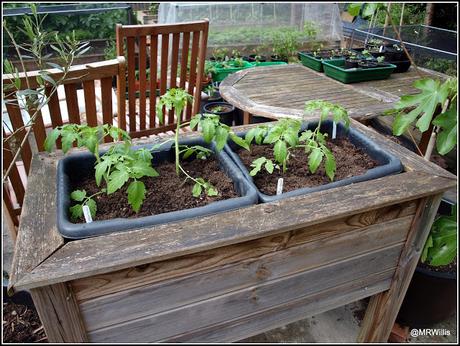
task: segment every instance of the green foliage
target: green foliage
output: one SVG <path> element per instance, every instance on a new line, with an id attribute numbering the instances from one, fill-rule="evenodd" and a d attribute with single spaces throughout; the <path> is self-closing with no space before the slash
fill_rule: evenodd
<path id="1" fill-rule="evenodd" d="M 343 107 L 339 105 L 333 104 L 327 101 L 319 100 L 306 101 L 304 110 L 306 114 L 311 114 L 316 111 L 320 112 L 321 121 L 325 121 L 328 117 L 332 117 L 333 121 L 337 123 L 343 122 L 346 127 L 349 127 L 350 123 L 350 119 L 349 119 L 347 110 Z"/>
<path id="2" fill-rule="evenodd" d="M 268 173 L 272 174 L 274 170 L 274 165 L 272 161 L 264 157 L 260 157 L 255 160 L 251 163 L 251 167 L 255 167 L 250 171 L 249 175 L 254 176 L 262 169 L 263 164 L 265 168 Z"/>
<path id="3" fill-rule="evenodd" d="M 168 90 L 165 94 L 161 96 L 158 102 L 156 107 L 157 115 L 161 123 L 163 123 L 163 106 L 167 111 L 174 110 L 176 115 L 180 115 L 182 111 L 189 102 L 192 103 L 193 97 L 184 90 L 180 88 L 173 88 Z"/>
<path id="4" fill-rule="evenodd" d="M 396 105 L 395 110 L 386 114 L 396 114 L 393 124 L 393 134 L 398 136 L 404 133 L 413 122 L 421 132 L 427 131 L 431 122 L 435 125 L 441 127 L 441 132 L 437 139 L 437 147 L 441 154 L 445 154 L 451 150 L 457 143 L 456 137 L 457 129 L 456 102 L 451 102 L 457 98 L 457 79 L 449 79 L 442 83 L 438 80 L 424 78 L 414 82 L 413 86 L 421 91 L 417 94 L 411 95 L 404 95 Z M 446 102 L 449 102 L 449 108 L 443 114 L 439 114 L 439 108 L 444 107 Z"/>
<path id="5" fill-rule="evenodd" d="M 83 203 L 78 203 L 73 206 L 69 208 L 71 219 L 75 221 L 83 217 L 83 206 L 88 206 L 92 218 L 95 218 L 97 210 L 97 205 L 93 198 L 95 196 L 100 193 L 98 193 L 88 196 L 85 190 L 74 190 L 70 196 L 71 200 L 78 202 L 82 202 Z"/>
<path id="6" fill-rule="evenodd" d="M 457 205 L 452 205 L 451 216 L 441 216 L 434 222 L 421 256 L 421 261 L 432 266 L 436 266 L 447 265 L 453 261 L 457 254 Z"/>
<path id="7" fill-rule="evenodd" d="M 56 141 L 60 136 L 62 140 L 62 149 L 65 154 L 76 142 L 78 148 L 85 147 L 96 156 L 95 173 L 95 179 L 98 187 L 104 179 L 106 187 L 100 191 L 108 194 L 112 194 L 130 182 L 127 189 L 128 198 L 128 202 L 136 213 L 139 211 L 145 198 L 146 189 L 144 183 L 138 180 L 146 176 L 151 177 L 158 177 L 158 172 L 151 166 L 152 155 L 150 151 L 144 148 L 135 150 L 131 149 L 131 138 L 127 132 L 114 126 L 106 124 L 93 127 L 87 125 L 68 124 L 55 128 L 50 132 L 45 140 L 44 146 L 48 152 L 52 151 L 55 146 Z M 96 214 L 96 204 L 89 196 L 85 201 L 70 208 L 70 211 L 73 218 L 79 218 L 83 215 L 82 210 L 83 205 L 88 204 L 92 213 Z M 125 143 L 113 144 L 104 155 L 99 156 L 99 145 L 107 135 L 117 141 L 121 138 Z M 71 198 L 76 201 L 81 201 L 86 197 L 86 192 L 77 190 L 72 193 Z"/>

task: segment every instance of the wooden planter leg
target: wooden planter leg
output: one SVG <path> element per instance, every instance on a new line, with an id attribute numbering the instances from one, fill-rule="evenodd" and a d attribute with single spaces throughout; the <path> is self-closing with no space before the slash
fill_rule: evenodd
<path id="1" fill-rule="evenodd" d="M 400 256 L 398 266 L 389 289 L 372 297 L 368 306 L 358 338 L 358 342 L 387 342 L 401 305 L 404 298 L 430 230 L 441 201 L 442 193 L 428 198 L 421 199 L 416 214 Z"/>
<path id="2" fill-rule="evenodd" d="M 246 125 L 250 124 L 251 118 L 252 117 L 250 113 L 248 112 L 243 112 L 243 124 Z"/>
<path id="3" fill-rule="evenodd" d="M 63 283 L 59 283 L 53 285 L 31 289 L 30 292 L 45 330 L 49 342 L 86 342 L 88 341 L 83 321 L 74 295 L 69 284 Z"/>

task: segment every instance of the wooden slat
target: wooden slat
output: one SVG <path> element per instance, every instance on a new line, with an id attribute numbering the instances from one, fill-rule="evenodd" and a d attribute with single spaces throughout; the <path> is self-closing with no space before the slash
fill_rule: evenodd
<path id="1" fill-rule="evenodd" d="M 175 88 L 177 84 L 176 82 L 177 74 L 178 61 L 178 57 L 180 38 L 180 33 L 174 33 L 173 35 L 172 46 L 171 66 L 170 81 L 170 88 Z M 176 123 L 176 122 L 174 118 L 174 111 L 170 109 L 168 117 L 168 123 L 171 124 Z"/>
<path id="2" fill-rule="evenodd" d="M 127 50 L 128 62 L 127 66 L 128 82 L 128 105 L 129 111 L 128 109 L 129 123 L 129 132 L 136 132 L 136 106 L 135 83 L 135 39 L 130 36 L 127 40 Z"/>
<path id="3" fill-rule="evenodd" d="M 27 281 L 17 282 L 17 285 L 38 285 L 45 280 L 48 284 L 55 280 L 70 280 L 95 275 L 184 255 L 276 234 L 296 228 L 317 224 L 327 221 L 332 215 L 337 218 L 424 197 L 438 191 L 442 192 L 454 186 L 457 181 L 418 172 L 408 172 L 400 174 L 327 190 L 328 203 L 324 203 L 324 191 L 297 197 L 289 198 L 279 202 L 253 206 L 238 210 L 236 218 L 234 212 L 226 212 L 215 215 L 174 223 L 149 227 L 139 230 L 121 232 L 67 243 L 64 247 L 27 276 Z M 252 226 L 248 228 L 245 220 L 252 220 Z M 359 190 L 360 204 L 355 203 Z M 119 243 L 126 245 L 120 250 Z"/>
<path id="4" fill-rule="evenodd" d="M 188 88 L 187 92 L 194 97 L 194 89 L 196 81 L 196 76 L 197 62 L 199 46 L 200 38 L 200 31 L 194 31 L 192 38 L 192 46 L 190 63 L 189 78 L 188 82 L 189 82 Z M 191 119 L 192 115 L 192 104 L 187 104 L 185 115 L 185 120 Z M 201 95 L 200 91 L 197 92 Z"/>
<path id="5" fill-rule="evenodd" d="M 10 120 L 13 127 L 13 131 L 23 128 L 15 134 L 17 141 L 17 146 L 18 148 L 25 136 L 26 130 L 24 127 L 24 122 L 22 116 L 20 107 L 16 98 L 8 97 L 5 103 Z M 29 137 L 25 142 L 21 151 L 20 156 L 24 164 L 27 174 L 29 174 L 32 155 L 32 152 L 29 140 L 31 139 Z"/>
<path id="6" fill-rule="evenodd" d="M 63 283 L 39 288 L 31 290 L 31 294 L 47 336 L 49 342 L 88 342 L 84 324 L 80 316 L 78 305 L 72 292 L 70 287 Z"/>
<path id="7" fill-rule="evenodd" d="M 127 342 L 154 341 L 213 324 L 230 320 L 272 307 L 300 297 L 307 297 L 348 282 L 366 277 L 376 272 L 381 272 L 395 267 L 403 244 L 398 244 L 393 246 L 352 258 L 330 264 L 321 268 L 304 271 L 275 280 L 271 280 L 254 286 L 235 291 L 196 303 L 182 306 L 178 308 L 100 329 L 88 332 L 89 339 L 94 342 L 108 342 L 115 340 Z M 91 327 L 87 323 L 87 328 Z"/>
<path id="8" fill-rule="evenodd" d="M 420 203 L 413 223 L 409 231 L 406 244 L 403 248 L 395 275 L 390 286 L 389 290 L 382 293 L 371 298 L 370 302 L 363 321 L 363 326 L 357 341 L 366 342 L 387 342 L 389 336 L 403 300 L 420 257 L 422 251 L 441 201 L 442 193 L 438 195 L 424 199 Z"/>
<path id="9" fill-rule="evenodd" d="M 32 117 L 36 116 L 35 117 L 33 128 L 33 134 L 35 138 L 35 141 L 37 145 L 38 151 L 45 151 L 44 146 L 44 142 L 46 138 L 46 131 L 41 111 L 36 109 L 36 108 L 31 107 L 30 109 L 29 107 L 29 113 Z"/>
<path id="10" fill-rule="evenodd" d="M 356 230 L 347 234 L 311 241 L 304 244 L 291 244 L 289 248 L 272 252 L 259 257 L 239 261 L 233 265 L 221 266 L 216 270 L 203 272 L 175 279 L 162 281 L 154 285 L 147 285 L 134 290 L 126 290 L 119 293 L 82 303 L 81 307 L 89 331 L 106 327 L 145 316 L 176 308 L 183 305 L 190 304 L 254 285 L 270 280 L 275 280 L 298 272 L 322 267 L 330 263 L 395 244 L 403 242 L 412 220 L 412 215 L 383 224 L 374 225 Z"/>
<path id="11" fill-rule="evenodd" d="M 85 109 L 87 124 L 90 126 L 94 127 L 98 125 L 97 112 L 96 107 L 95 85 L 93 80 L 83 82 L 83 86 L 85 101 Z"/>
<path id="12" fill-rule="evenodd" d="M 103 61 L 79 65 L 72 66 L 66 77 L 62 82 L 64 84 L 68 83 L 73 84 L 77 81 L 94 80 L 117 75 L 119 62 L 116 58 L 111 60 Z M 27 72 L 27 77 L 29 81 L 30 88 L 34 89 L 40 86 L 35 78 L 42 72 L 38 70 L 36 71 L 31 71 Z M 50 69 L 45 71 L 56 81 L 60 80 L 63 76 L 63 72 L 58 69 Z M 21 90 L 27 89 L 26 77 L 24 73 L 20 73 L 19 76 L 21 79 Z M 4 84 L 11 84 L 11 78 L 14 80 L 13 76 L 9 74 L 2 75 L 2 80 Z"/>
<path id="13" fill-rule="evenodd" d="M 22 206 L 24 198 L 25 192 L 25 188 L 20 176 L 18 169 L 16 164 L 14 164 L 9 174 L 9 178 L 15 194 L 17 202 Z M 9 167 L 12 161 L 13 157 L 13 153 L 11 152 L 11 148 L 8 141 L 3 141 L 3 151 L 2 149 L 3 156 L 3 166 L 5 170 Z M 6 138 L 4 129 L 3 131 L 3 138 Z M 10 197 L 9 195 L 5 195 L 4 198 Z M 4 187 L 5 189 L 5 184 Z"/>
<path id="14" fill-rule="evenodd" d="M 191 274 L 200 271 L 208 271 L 220 266 L 227 265 L 252 258 L 264 256 L 279 249 L 287 248 L 313 241 L 319 242 L 328 237 L 344 236 L 352 231 L 375 224 L 379 225 L 383 223 L 413 215 L 415 211 L 416 202 L 411 202 L 369 211 L 361 214 L 351 215 L 341 219 L 280 234 L 211 250 L 136 267 L 110 273 L 72 281 L 75 293 L 79 301 L 91 299 L 142 286 L 149 286 L 162 280 L 171 279 L 187 274 Z"/>
<path id="15" fill-rule="evenodd" d="M 101 96 L 102 108 L 103 124 L 108 124 L 113 125 L 113 120 L 112 97 L 112 78 L 109 77 L 101 79 Z M 106 136 L 104 140 L 106 142 L 110 142 L 114 140 L 110 136 Z"/>
<path id="16" fill-rule="evenodd" d="M 120 60 L 119 71 L 117 78 L 117 90 L 120 92 L 117 92 L 117 126 L 123 130 L 127 130 L 126 121 L 126 99 L 125 94 L 119 90 L 126 90 L 126 65 L 124 57 L 119 56 L 118 59 Z"/>
<path id="17" fill-rule="evenodd" d="M 188 60 L 190 44 L 190 33 L 188 32 L 184 32 L 182 38 L 181 62 L 180 69 L 180 82 L 179 86 L 180 88 L 185 90 L 186 83 L 187 77 Z M 184 109 L 180 115 L 181 121 L 183 121 L 185 116 L 185 111 Z"/>
<path id="18" fill-rule="evenodd" d="M 142 25 L 123 25 L 122 35 L 125 37 L 133 37 L 147 35 L 157 35 L 170 34 L 178 33 L 186 31 L 191 31 L 204 30 L 206 23 L 205 21 L 197 21 L 193 22 L 175 23 L 174 25 L 168 24 Z"/>
<path id="19" fill-rule="evenodd" d="M 344 284 L 307 297 L 302 297 L 280 305 L 252 314 L 239 318 L 196 330 L 160 340 L 159 342 L 179 343 L 183 342 L 198 343 L 216 343 L 233 342 L 274 329 L 305 318 L 308 316 L 315 316 L 319 314 L 367 297 L 380 292 L 388 288 L 394 271 L 389 270 Z"/>
<path id="20" fill-rule="evenodd" d="M 139 99 L 139 110 L 140 126 L 140 130 L 146 129 L 146 92 L 147 88 L 146 75 L 146 36 L 140 36 L 139 39 Z"/>
<path id="21" fill-rule="evenodd" d="M 167 83 L 167 70 L 168 66 L 169 44 L 169 34 L 163 34 L 161 37 L 161 59 L 160 82 L 160 96 L 164 95 L 166 93 Z M 163 107 L 163 124 L 167 124 L 166 118 L 165 107 Z"/>
<path id="22" fill-rule="evenodd" d="M 208 27 L 208 21 L 206 21 L 205 28 L 201 33 L 199 45 L 198 62 L 198 67 L 196 80 L 195 87 L 195 91 L 192 115 L 193 116 L 198 113 L 199 113 L 200 109 L 201 95 L 201 88 L 202 80 L 204 72 L 204 66 L 205 62 L 207 45 Z"/>
<path id="23" fill-rule="evenodd" d="M 57 91 L 53 92 L 51 87 L 47 87 L 45 90 L 46 95 L 48 96 L 49 100 L 48 106 L 51 119 L 52 127 L 55 128 L 63 125 L 63 122 L 60 107 Z M 59 149 L 61 149 L 62 144 L 61 139 L 60 137 L 56 142 L 56 147 Z"/>
<path id="24" fill-rule="evenodd" d="M 68 114 L 69 118 L 69 122 L 75 124 L 81 124 L 79 107 L 78 106 L 78 100 L 76 84 L 68 84 L 64 85 L 65 92 L 65 96 L 67 107 Z"/>
<path id="25" fill-rule="evenodd" d="M 22 210 L 21 221 L 13 259 L 12 269 L 10 273 L 10 286 L 16 281 L 20 279 L 35 268 L 51 254 L 63 245 L 64 241 L 58 232 L 56 226 L 56 161 L 35 155 L 32 160 L 31 171 L 28 180 L 28 192 L 25 197 Z"/>
<path id="26" fill-rule="evenodd" d="M 156 101 L 157 79 L 157 70 L 158 48 L 158 35 L 150 35 L 150 95 L 149 99 L 150 103 L 150 109 L 149 113 L 150 119 L 150 128 L 156 128 Z"/>
<path id="27" fill-rule="evenodd" d="M 19 219 L 14 210 L 9 193 L 5 187 L 4 183 L 3 190 L 3 198 L 2 203 L 4 212 L 3 215 L 3 220 L 5 224 L 8 229 L 13 244 L 15 244 L 17 236 L 17 227 L 19 224 Z"/>

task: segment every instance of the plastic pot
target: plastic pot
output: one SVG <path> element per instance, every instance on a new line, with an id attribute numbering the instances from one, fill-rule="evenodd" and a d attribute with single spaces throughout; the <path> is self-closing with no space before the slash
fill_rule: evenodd
<path id="1" fill-rule="evenodd" d="M 397 319 L 398 323 L 409 326 L 412 328 L 427 328 L 432 326 L 447 319 L 456 311 L 457 303 L 457 273 L 440 272 L 436 272 L 420 266 L 417 266 L 402 304 Z M 438 210 L 441 215 L 450 215 L 451 207 L 454 203 L 447 200 L 443 199 Z"/>
<path id="2" fill-rule="evenodd" d="M 362 68 L 354 69 L 345 69 L 345 60 L 324 60 L 323 65 L 324 71 L 326 75 L 343 83 L 350 83 L 382 79 L 388 78 L 393 71 L 397 67 L 391 64 L 387 67 Z"/>
<path id="3" fill-rule="evenodd" d="M 256 56 L 257 56 L 256 54 L 253 54 L 249 55 L 249 62 L 258 62 L 256 61 L 262 62 L 266 62 L 267 60 L 266 56 L 262 55 L 261 55 L 259 60 L 256 60 Z"/>
<path id="4" fill-rule="evenodd" d="M 358 68 L 358 66 L 359 60 L 346 59 L 345 62 L 345 67 L 346 69 L 353 68 Z"/>
<path id="5" fill-rule="evenodd" d="M 379 178 L 384 176 L 401 172 L 403 167 L 399 159 L 395 156 L 385 151 L 373 141 L 360 132 L 352 128 L 346 129 L 340 122 L 336 128 L 337 138 L 342 137 L 347 137 L 356 146 L 362 149 L 371 157 L 379 163 L 380 165 L 369 170 L 364 174 L 336 181 L 323 185 L 298 189 L 283 193 L 279 195 L 266 195 L 259 190 L 254 183 L 253 178 L 249 175 L 249 171 L 240 159 L 236 151 L 238 147 L 233 141 L 229 140 L 224 149 L 235 163 L 240 169 L 244 176 L 256 190 L 258 194 L 260 202 L 264 203 L 271 202 L 290 197 L 297 196 L 355 183 L 369 180 Z M 332 120 L 326 120 L 321 125 L 320 129 L 322 133 L 327 133 L 331 137 L 333 124 Z M 303 122 L 301 130 L 312 129 L 317 127 L 318 121 L 310 123 Z M 244 138 L 247 131 L 236 134 Z"/>
<path id="6" fill-rule="evenodd" d="M 284 62 L 288 63 L 288 59 L 277 55 L 271 55 L 271 61 L 276 62 Z"/>
<path id="7" fill-rule="evenodd" d="M 205 113 L 216 114 L 220 116 L 220 121 L 225 124 L 229 126 L 233 126 L 233 122 L 236 115 L 235 107 L 229 103 L 222 101 L 220 102 L 209 102 L 205 105 L 203 107 L 203 112 Z M 217 106 L 223 108 L 220 110 L 216 110 Z"/>
<path id="8" fill-rule="evenodd" d="M 243 176 L 238 168 L 223 150 L 217 154 L 214 143 L 206 144 L 202 138 L 196 139 L 185 139 L 180 141 L 180 145 L 200 145 L 213 150 L 220 167 L 233 182 L 236 191 L 240 197 L 217 201 L 204 206 L 137 218 L 119 218 L 101 221 L 94 221 L 90 223 L 72 223 L 69 217 L 70 195 L 70 184 L 72 180 L 79 179 L 90 174 L 94 174 L 95 156 L 88 152 L 81 152 L 70 155 L 59 161 L 57 171 L 57 228 L 63 237 L 71 239 L 81 239 L 114 232 L 136 229 L 203 216 L 236 209 L 257 203 L 257 194 L 255 190 Z M 174 162 L 175 156 L 173 143 L 169 142 L 153 153 L 153 166 L 165 161 Z M 151 148 L 153 144 L 135 147 L 138 148 Z M 101 155 L 105 152 L 100 151 Z"/>

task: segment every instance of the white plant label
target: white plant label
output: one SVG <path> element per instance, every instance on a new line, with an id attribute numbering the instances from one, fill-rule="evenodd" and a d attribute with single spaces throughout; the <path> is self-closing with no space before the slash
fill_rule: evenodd
<path id="1" fill-rule="evenodd" d="M 383 52 L 384 48 L 383 44 L 381 47 L 380 45 L 379 51 L 380 53 Z"/>
<path id="2" fill-rule="evenodd" d="M 277 190 L 276 194 L 278 195 L 282 194 L 283 189 L 283 185 L 284 181 L 283 178 L 279 178 L 277 184 Z"/>
<path id="3" fill-rule="evenodd" d="M 91 223 L 93 221 L 92 219 L 90 210 L 88 206 L 87 205 L 83 205 L 83 208 L 82 206 L 84 216 L 86 223 Z"/>
<path id="4" fill-rule="evenodd" d="M 335 139 L 336 137 L 336 130 L 337 126 L 335 120 L 333 123 L 332 135 L 332 139 Z"/>

